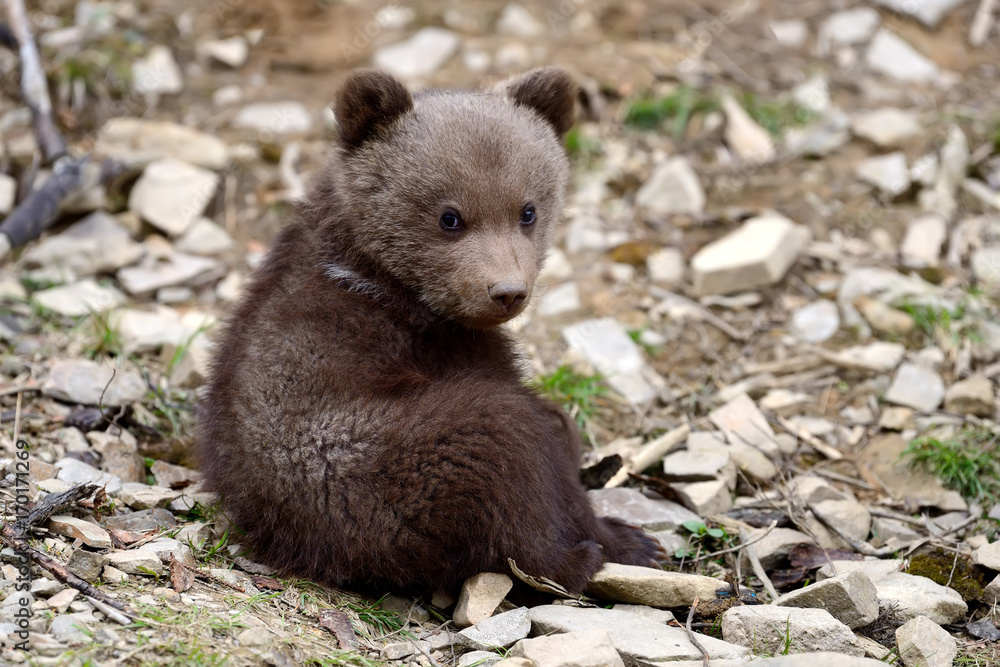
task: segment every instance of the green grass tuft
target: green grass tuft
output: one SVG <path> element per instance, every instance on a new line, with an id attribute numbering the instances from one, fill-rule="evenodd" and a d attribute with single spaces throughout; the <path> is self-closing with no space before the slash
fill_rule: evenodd
<path id="1" fill-rule="evenodd" d="M 683 136 L 693 116 L 699 113 L 706 113 L 717 110 L 719 106 L 718 99 L 713 95 L 699 91 L 687 86 L 679 86 L 672 94 L 661 98 L 644 98 L 633 101 L 626 112 L 625 123 L 634 127 L 647 130 L 657 129 L 669 121 L 669 132 L 675 139 Z"/>
<path id="2" fill-rule="evenodd" d="M 551 373 L 540 376 L 534 384 L 534 388 L 546 397 L 562 405 L 582 429 L 587 420 L 592 418 L 596 410 L 595 399 L 607 395 L 607 389 L 602 382 L 603 378 L 599 375 L 585 375 L 577 373 L 568 365 L 563 365 Z"/>
<path id="3" fill-rule="evenodd" d="M 997 449 L 997 435 L 986 429 L 967 428 L 948 438 L 920 437 L 910 442 L 901 456 L 911 465 L 929 472 L 939 479 L 943 485 L 960 493 L 967 499 L 978 501 L 996 501 L 1000 496 L 1000 462 Z"/>

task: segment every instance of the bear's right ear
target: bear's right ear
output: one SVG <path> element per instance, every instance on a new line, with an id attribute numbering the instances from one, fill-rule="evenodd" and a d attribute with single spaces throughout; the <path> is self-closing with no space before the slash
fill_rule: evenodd
<path id="1" fill-rule="evenodd" d="M 336 95 L 335 114 L 339 130 L 339 136 L 344 145 L 350 148 L 356 148 L 399 117 L 413 108 L 413 102 L 409 92 L 398 80 L 383 72 L 375 70 L 360 70 L 351 74 Z"/>

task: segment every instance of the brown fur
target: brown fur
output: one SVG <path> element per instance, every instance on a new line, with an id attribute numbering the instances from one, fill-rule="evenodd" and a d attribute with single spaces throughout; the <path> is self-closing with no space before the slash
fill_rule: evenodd
<path id="1" fill-rule="evenodd" d="M 634 528 L 613 520 L 596 518 L 579 481 L 579 439 L 574 423 L 556 406 L 525 388 L 513 344 L 496 326 L 516 315 L 525 305 L 496 299 L 497 285 L 523 284 L 529 295 L 562 208 L 568 165 L 559 140 L 572 122 L 574 87 L 564 70 L 542 68 L 511 80 L 492 93 L 430 93 L 414 98 L 394 79 L 379 72 L 359 71 L 344 85 L 335 107 L 342 137 L 336 154 L 307 197 L 299 221 L 286 228 L 250 284 L 222 340 L 200 412 L 200 458 L 208 483 L 222 494 L 228 513 L 262 561 L 286 571 L 339 585 L 415 589 L 455 585 L 479 571 L 507 572 L 509 556 L 525 571 L 552 579 L 579 592 L 604 561 L 649 565 L 659 553 L 656 543 Z M 466 226 L 458 233 L 443 230 L 439 220 L 446 209 L 458 213 Z M 525 205 L 532 204 L 538 217 L 531 227 L 519 224 Z"/>

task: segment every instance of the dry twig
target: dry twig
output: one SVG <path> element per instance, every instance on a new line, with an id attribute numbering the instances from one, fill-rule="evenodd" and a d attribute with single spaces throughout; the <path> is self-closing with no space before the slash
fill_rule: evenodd
<path id="1" fill-rule="evenodd" d="M 699 598 L 695 598 L 689 611 L 684 628 L 690 641 L 699 651 L 702 655 L 703 667 L 709 667 L 709 661 L 710 657 L 706 649 L 697 639 L 691 627 L 693 618 L 699 602 Z"/>

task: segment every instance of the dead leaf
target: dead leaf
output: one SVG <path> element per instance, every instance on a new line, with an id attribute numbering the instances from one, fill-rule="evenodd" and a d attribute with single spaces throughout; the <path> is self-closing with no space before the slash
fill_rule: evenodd
<path id="1" fill-rule="evenodd" d="M 273 578 L 259 575 L 251 575 L 250 578 L 254 585 L 259 588 L 265 588 L 273 590 L 283 591 L 287 589 L 281 582 Z"/>
<path id="2" fill-rule="evenodd" d="M 173 589 L 178 593 L 182 593 L 190 589 L 194 582 L 195 577 L 193 572 L 184 566 L 171 555 L 170 568 L 170 578 Z"/>
<path id="3" fill-rule="evenodd" d="M 344 612 L 334 609 L 328 609 L 320 612 L 319 619 L 320 626 L 325 628 L 331 632 L 337 640 L 340 649 L 347 650 L 356 648 L 358 644 L 354 629 L 350 621 L 350 617 Z"/>

